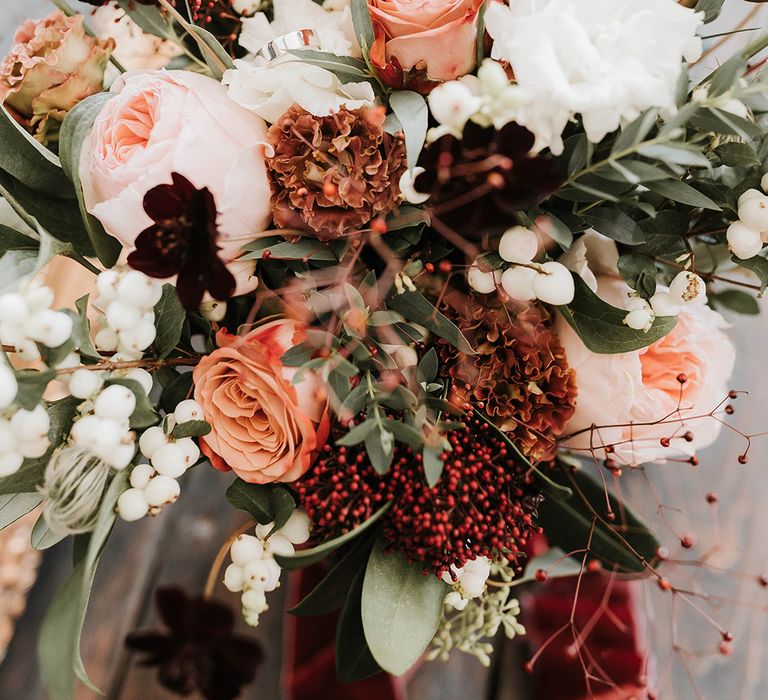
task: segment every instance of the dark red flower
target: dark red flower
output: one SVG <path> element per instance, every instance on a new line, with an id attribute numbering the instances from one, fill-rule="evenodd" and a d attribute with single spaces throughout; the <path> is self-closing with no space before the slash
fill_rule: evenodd
<path id="1" fill-rule="evenodd" d="M 163 279 L 178 275 L 176 286 L 179 297 L 186 308 L 197 309 L 206 290 L 217 300 L 227 300 L 236 289 L 235 279 L 219 256 L 217 218 L 217 212 L 214 197 L 207 188 L 197 189 L 183 175 L 172 173 L 173 184 L 157 185 L 145 194 L 143 202 L 144 210 L 155 223 L 140 233 L 135 242 L 136 249 L 128 257 L 128 265 L 152 277 Z"/>
<path id="2" fill-rule="evenodd" d="M 504 556 L 514 563 L 532 534 L 539 531 L 533 522 L 540 496 L 528 468 L 512 451 L 504 440 L 484 421 L 469 414 L 465 420 L 466 425 L 446 434 L 452 450 L 443 453 L 444 465 L 442 475 L 432 488 L 427 485 L 422 464 L 422 455 L 398 442 L 392 466 L 386 474 L 380 476 L 373 468 L 362 445 L 352 447 L 326 446 L 311 471 L 296 483 L 301 503 L 313 523 L 312 542 L 320 542 L 344 534 L 366 520 L 388 502 L 392 504 L 382 520 L 384 538 L 388 548 L 404 553 L 409 561 L 421 563 L 424 569 L 440 575 L 454 565 L 458 567 L 479 556 L 495 559 Z"/>
<path id="3" fill-rule="evenodd" d="M 189 598 L 179 587 L 157 588 L 156 595 L 157 609 L 167 630 L 132 632 L 126 639 L 126 646 L 133 651 L 145 654 L 142 665 L 158 667 L 158 680 L 165 687 L 184 696 L 196 691 L 208 700 L 232 700 L 240 694 L 241 688 L 254 680 L 257 668 L 263 657 L 261 646 L 254 640 L 233 634 L 235 618 L 231 608 L 201 597 Z"/>
<path id="4" fill-rule="evenodd" d="M 516 123 L 509 123 L 497 131 L 492 127 L 482 127 L 470 121 L 464 128 L 462 139 L 447 134 L 426 147 L 420 157 L 418 165 L 426 169 L 415 180 L 416 190 L 431 195 L 434 216 L 447 221 L 451 228 L 468 237 L 477 238 L 487 233 L 500 232 L 509 226 L 515 213 L 536 203 L 556 190 L 563 180 L 555 162 L 544 156 L 530 154 L 535 138 L 531 132 Z"/>

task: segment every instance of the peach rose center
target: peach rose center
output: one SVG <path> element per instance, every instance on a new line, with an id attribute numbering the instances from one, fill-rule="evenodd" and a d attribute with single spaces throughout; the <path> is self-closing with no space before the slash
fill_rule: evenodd
<path id="1" fill-rule="evenodd" d="M 149 142 L 155 121 L 155 114 L 157 106 L 157 96 L 152 92 L 142 92 L 133 97 L 113 119 L 114 126 L 106 136 L 103 143 L 104 155 L 110 154 L 121 164 L 129 161 L 135 149 L 145 149 Z"/>

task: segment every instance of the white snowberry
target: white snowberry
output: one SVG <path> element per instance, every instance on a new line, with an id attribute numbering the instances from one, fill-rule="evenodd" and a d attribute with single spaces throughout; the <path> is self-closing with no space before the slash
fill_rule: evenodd
<path id="1" fill-rule="evenodd" d="M 240 566 L 244 566 L 250 562 L 261 559 L 264 553 L 263 545 L 260 539 L 251 535 L 244 534 L 240 534 L 233 542 L 230 549 L 230 556 L 233 562 Z"/>
<path id="2" fill-rule="evenodd" d="M 122 352 L 126 352 L 137 356 L 154 342 L 156 335 L 155 325 L 147 320 L 142 320 L 137 324 L 130 328 L 122 330 L 118 333 L 118 349 Z"/>
<path id="3" fill-rule="evenodd" d="M 280 530 L 280 534 L 286 537 L 292 544 L 296 545 L 305 543 L 309 539 L 310 533 L 310 520 L 307 514 L 302 510 L 297 510 L 293 511 L 287 522 Z"/>
<path id="4" fill-rule="evenodd" d="M 487 272 L 480 269 L 477 264 L 473 264 L 469 269 L 467 275 L 468 283 L 473 290 L 481 294 L 489 294 L 496 290 L 496 287 L 500 280 L 500 273 L 497 271 L 491 272 Z"/>
<path id="5" fill-rule="evenodd" d="M 117 294 L 117 285 L 119 281 L 119 273 L 115 270 L 107 270 L 97 275 L 96 284 L 100 303 L 109 302 L 115 299 Z"/>
<path id="6" fill-rule="evenodd" d="M 151 458 L 151 463 L 155 470 L 160 474 L 175 479 L 183 475 L 187 468 L 186 457 L 183 449 L 182 449 L 174 443 L 168 443 L 155 450 Z"/>
<path id="7" fill-rule="evenodd" d="M 48 309 L 43 309 L 34 313 L 23 326 L 28 337 L 48 347 L 55 348 L 59 347 L 70 338 L 73 327 L 73 320 L 66 314 Z"/>
<path id="8" fill-rule="evenodd" d="M 768 173 L 766 173 L 762 176 L 761 181 L 761 187 L 763 191 L 768 193 Z"/>
<path id="9" fill-rule="evenodd" d="M 45 436 L 40 438 L 26 441 L 17 441 L 15 449 L 21 456 L 25 458 L 36 459 L 42 457 L 47 451 L 50 445 L 49 439 Z"/>
<path id="10" fill-rule="evenodd" d="M 139 448 L 142 454 L 147 458 L 151 458 L 157 450 L 168 442 L 167 438 L 161 427 L 157 426 L 153 426 L 143 432 L 139 439 Z"/>
<path id="11" fill-rule="evenodd" d="M 654 318 L 650 305 L 648 308 L 637 308 L 629 311 L 623 320 L 623 323 L 633 330 L 640 330 L 647 332 L 652 326 Z"/>
<path id="12" fill-rule="evenodd" d="M 731 224 L 728 228 L 726 234 L 726 238 L 729 248 L 733 255 L 741 259 L 748 259 L 758 254 L 762 248 L 763 244 L 762 237 L 760 232 L 749 227 L 740 221 Z"/>
<path id="13" fill-rule="evenodd" d="M 487 577 L 478 572 L 463 572 L 459 578 L 459 580 L 464 597 L 471 598 L 479 597 L 485 589 L 485 584 Z"/>
<path id="14" fill-rule="evenodd" d="M 159 300 L 162 293 L 160 286 L 156 284 L 153 279 L 136 270 L 131 270 L 124 273 L 118 282 L 116 291 L 118 300 L 126 304 L 142 308 L 154 307 Z"/>
<path id="15" fill-rule="evenodd" d="M 15 399 L 18 392 L 18 385 L 13 372 L 4 362 L 0 361 L 0 410 L 4 409 L 11 405 Z"/>
<path id="16" fill-rule="evenodd" d="M 119 470 L 127 467 L 132 461 L 135 455 L 135 444 L 133 442 L 120 444 L 107 455 L 102 458 L 115 469 Z"/>
<path id="17" fill-rule="evenodd" d="M 232 563 L 225 569 L 223 582 L 226 588 L 231 592 L 239 592 L 243 590 L 243 583 L 244 583 L 242 566 Z"/>
<path id="18" fill-rule="evenodd" d="M 38 405 L 31 411 L 20 409 L 11 417 L 10 426 L 17 440 L 22 441 L 27 441 L 38 440 L 47 436 L 50 426 L 50 416 L 42 405 Z"/>
<path id="19" fill-rule="evenodd" d="M 99 330 L 96 334 L 94 341 L 96 347 L 107 352 L 112 352 L 117 350 L 118 342 L 118 336 L 116 331 L 108 327 L 106 327 Z"/>
<path id="20" fill-rule="evenodd" d="M 505 261 L 516 263 L 527 263 L 531 262 L 538 252 L 539 242 L 537 235 L 532 231 L 526 228 L 520 226 L 516 226 L 507 230 L 502 236 L 499 243 L 499 254 Z"/>
<path id="21" fill-rule="evenodd" d="M 227 306 L 226 302 L 217 300 L 208 300 L 202 302 L 199 309 L 201 315 L 208 321 L 217 323 L 223 320 L 227 311 Z"/>
<path id="22" fill-rule="evenodd" d="M 294 554 L 294 549 L 293 545 L 288 538 L 283 535 L 281 530 L 272 535 L 266 542 L 266 546 L 271 554 L 277 554 L 283 556 L 290 556 Z"/>
<path id="23" fill-rule="evenodd" d="M 564 266 L 557 262 L 547 262 L 539 267 L 539 273 L 532 282 L 532 289 L 538 299 L 546 303 L 556 306 L 564 305 L 570 303 L 573 299 L 575 291 L 573 278 L 570 271 Z"/>
<path id="24" fill-rule="evenodd" d="M 199 403 L 193 399 L 188 399 L 179 403 L 176 407 L 173 414 L 178 424 L 192 421 L 200 421 L 204 420 L 203 410 Z"/>
<path id="25" fill-rule="evenodd" d="M 117 511 L 119 516 L 126 521 L 136 521 L 147 515 L 149 508 L 149 504 L 144 492 L 137 488 L 129 488 L 120 495 L 117 502 Z"/>
<path id="26" fill-rule="evenodd" d="M 412 169 L 405 170 L 401 176 L 399 182 L 399 187 L 401 194 L 406 201 L 412 204 L 421 204 L 427 201 L 432 196 L 428 193 L 419 192 L 415 188 L 415 179 L 426 170 L 422 166 L 417 166 Z"/>
<path id="27" fill-rule="evenodd" d="M 251 561 L 244 565 L 243 570 L 245 585 L 249 587 L 256 587 L 268 592 L 274 590 L 278 587 L 281 570 L 279 566 L 272 558 Z"/>
<path id="28" fill-rule="evenodd" d="M 180 487 L 177 481 L 170 477 L 158 474 L 152 478 L 144 490 L 144 493 L 148 502 L 151 507 L 160 507 L 166 504 L 173 503 L 178 499 L 180 492 Z"/>
<path id="29" fill-rule="evenodd" d="M 533 268 L 514 265 L 504 271 L 501 277 L 501 285 L 504 291 L 511 299 L 522 301 L 535 299 L 535 295 L 533 291 L 533 280 L 538 276 L 538 272 Z"/>
<path id="30" fill-rule="evenodd" d="M 141 368 L 131 368 L 123 375 L 125 379 L 133 380 L 140 384 L 145 393 L 148 395 L 152 389 L 153 383 L 152 374 Z"/>
<path id="31" fill-rule="evenodd" d="M 680 304 L 693 302 L 703 297 L 706 292 L 706 287 L 704 281 L 695 273 L 688 271 L 682 271 L 674 278 L 670 284 L 669 291 L 672 300 Z"/>
<path id="32" fill-rule="evenodd" d="M 262 613 L 268 608 L 266 596 L 263 590 L 256 588 L 250 588 L 244 592 L 241 598 L 242 607 L 257 613 Z"/>
<path id="33" fill-rule="evenodd" d="M 738 216 L 742 223 L 750 228 L 761 232 L 768 230 L 768 196 L 762 195 L 751 197 L 742 202 L 738 207 Z"/>
<path id="34" fill-rule="evenodd" d="M 117 331 L 124 331 L 135 328 L 141 321 L 141 309 L 133 305 L 117 300 L 109 303 L 106 312 L 106 318 L 108 323 L 111 328 Z"/>
<path id="35" fill-rule="evenodd" d="M 8 476 L 18 471 L 22 465 L 23 461 L 23 457 L 14 451 L 9 451 L 3 450 L 0 454 L 0 477 Z"/>
<path id="36" fill-rule="evenodd" d="M 28 320 L 30 313 L 29 305 L 21 294 L 15 293 L 8 293 L 0 296 L 0 319 L 5 323 L 18 326 L 22 325 Z"/>
<path id="37" fill-rule="evenodd" d="M 94 403 L 94 413 L 101 418 L 118 419 L 130 418 L 136 407 L 136 400 L 135 396 L 131 390 L 121 385 L 114 384 L 107 387 L 100 392 Z"/>
<path id="38" fill-rule="evenodd" d="M 82 399 L 86 399 L 90 398 L 98 392 L 103 384 L 103 376 L 101 372 L 81 368 L 72 373 L 69 379 L 68 385 L 70 394 L 76 398 Z"/>
<path id="39" fill-rule="evenodd" d="M 181 449 L 184 455 L 184 462 L 186 469 L 192 466 L 196 463 L 200 456 L 200 449 L 191 437 L 181 438 L 176 440 L 175 445 L 177 448 Z"/>
<path id="40" fill-rule="evenodd" d="M 759 198 L 766 196 L 763 193 L 756 189 L 752 188 L 747 190 L 739 196 L 737 203 L 737 207 L 739 207 L 748 200 L 756 197 Z"/>
<path id="41" fill-rule="evenodd" d="M 155 474 L 155 470 L 148 464 L 138 464 L 132 469 L 129 480 L 132 487 L 138 489 L 144 489 Z"/>

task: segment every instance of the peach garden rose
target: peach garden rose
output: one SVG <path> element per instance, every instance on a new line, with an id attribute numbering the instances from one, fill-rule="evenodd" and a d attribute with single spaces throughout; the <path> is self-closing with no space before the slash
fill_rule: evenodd
<path id="1" fill-rule="evenodd" d="M 225 88 L 212 78 L 186 71 L 126 72 L 112 87 L 115 96 L 107 102 L 94 122 L 90 146 L 80 168 L 86 207 L 104 226 L 107 232 L 131 249 L 138 234 L 153 224 L 142 204 L 144 195 L 157 185 L 170 184 L 174 172 L 184 175 L 197 189 L 206 188 L 213 194 L 218 212 L 219 245 L 223 261 L 230 262 L 237 257 L 243 244 L 271 223 L 270 191 L 265 165 L 263 144 L 267 128 L 261 118 L 239 106 L 228 97 Z M 255 265 L 251 263 L 234 262 L 229 268 L 238 280 L 237 294 L 249 291 L 256 285 L 248 281 Z"/>
<path id="2" fill-rule="evenodd" d="M 427 77 L 434 81 L 445 81 L 455 79 L 470 72 L 475 65 L 478 14 L 484 0 L 376 0 L 367 0 L 376 37 L 371 53 L 375 64 L 379 67 L 385 62 L 390 63 L 396 61 L 403 70 L 425 69 Z"/>
<path id="3" fill-rule="evenodd" d="M 291 319 L 278 319 L 256 328 L 245 336 L 235 336 L 222 331 L 217 336 L 218 349 L 202 359 L 194 370 L 195 398 L 203 409 L 205 418 L 213 427 L 213 431 L 201 439 L 201 450 L 218 470 L 232 470 L 245 481 L 253 483 L 286 482 L 294 481 L 308 470 L 316 453 L 324 444 L 329 432 L 329 421 L 324 389 L 312 373 L 306 373 L 298 384 L 291 383 L 298 369 L 282 365 L 280 358 L 287 350 L 304 340 L 304 326 Z"/>
<path id="4" fill-rule="evenodd" d="M 575 436 L 563 442 L 562 447 L 588 451 L 591 446 L 615 445 L 615 455 L 621 463 L 638 464 L 692 455 L 716 441 L 721 426 L 718 421 L 706 417 L 726 396 L 735 360 L 735 348 L 723 329 L 728 325 L 720 314 L 701 301 L 686 304 L 681 308 L 675 328 L 659 341 L 638 351 L 616 354 L 596 354 L 589 350 L 563 318 L 558 315 L 556 329 L 580 388 L 574 413 L 564 433 Z M 629 287 L 616 274 L 616 245 L 595 232 L 587 232 L 561 260 L 584 278 L 602 299 L 623 309 L 628 299 Z M 659 440 L 670 437 L 670 447 L 664 447 Z M 591 425 L 605 426 L 594 432 L 591 443 Z M 689 441 L 682 436 L 690 430 L 693 439 Z M 683 373 L 687 380 L 682 385 L 677 379 Z M 598 457 L 604 455 L 604 450 L 597 450 Z M 657 423 L 667 416 L 672 420 Z M 676 414 L 684 420 L 674 420 Z"/>

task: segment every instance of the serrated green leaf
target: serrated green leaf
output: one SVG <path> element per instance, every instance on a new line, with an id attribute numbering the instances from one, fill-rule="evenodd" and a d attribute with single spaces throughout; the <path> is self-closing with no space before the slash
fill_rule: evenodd
<path id="1" fill-rule="evenodd" d="M 296 552 L 290 556 L 275 555 L 275 559 L 280 566 L 290 570 L 304 568 L 323 560 L 343 545 L 362 535 L 375 525 L 385 514 L 389 509 L 391 504 L 387 503 L 363 523 L 346 533 L 314 547 Z"/>
<path id="2" fill-rule="evenodd" d="M 393 675 L 401 675 L 416 663 L 436 633 L 442 617 L 445 597 L 449 589 L 447 585 L 435 575 L 424 575 L 421 563 L 410 564 L 400 552 L 385 553 L 383 541 L 379 540 L 374 546 L 366 568 L 361 599 L 362 622 L 366 640 L 373 657 L 382 668 Z"/>
<path id="3" fill-rule="evenodd" d="M 650 329 L 646 332 L 631 329 L 622 322 L 627 312 L 611 305 L 599 298 L 578 275 L 574 275 L 575 295 L 573 302 L 567 306 L 559 307 L 560 312 L 579 336 L 587 348 L 598 354 L 615 354 L 633 351 L 649 346 L 669 333 L 677 324 L 677 317 L 657 317 Z"/>

